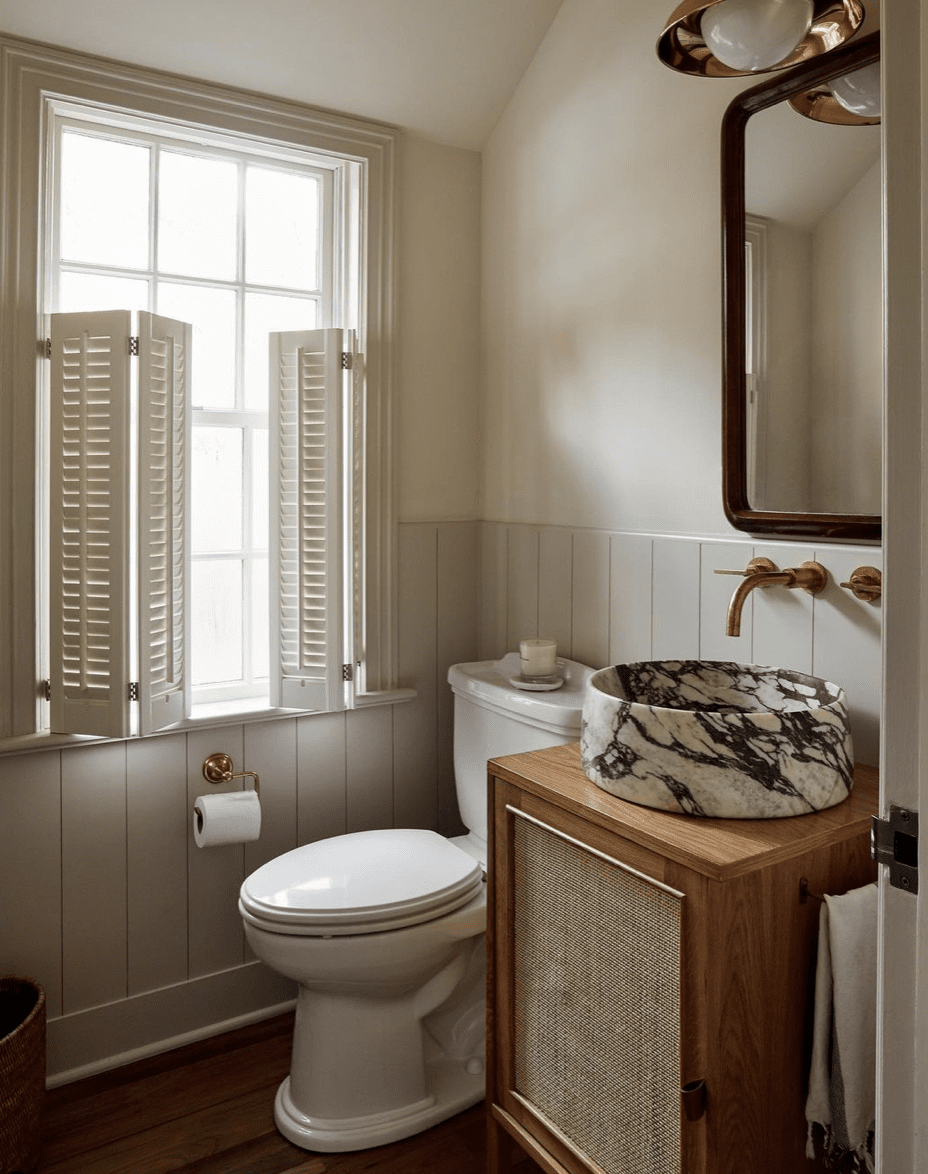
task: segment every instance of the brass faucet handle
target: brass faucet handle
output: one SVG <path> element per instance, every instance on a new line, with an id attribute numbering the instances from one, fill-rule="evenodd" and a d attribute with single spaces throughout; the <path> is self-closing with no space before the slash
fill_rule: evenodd
<path id="1" fill-rule="evenodd" d="M 747 566 L 744 570 L 729 569 L 714 569 L 715 574 L 735 575 L 743 577 L 747 577 L 758 573 L 775 572 L 779 569 L 771 560 L 764 557 L 757 557 L 750 560 Z"/>
<path id="2" fill-rule="evenodd" d="M 840 583 L 841 587 L 851 590 L 855 597 L 864 601 L 873 602 L 880 598 L 882 593 L 881 572 L 878 568 L 871 566 L 862 566 L 855 569 L 852 573 L 849 581 Z"/>
<path id="3" fill-rule="evenodd" d="M 824 566 L 816 561 L 805 561 L 797 568 L 787 568 L 794 577 L 793 583 L 789 586 L 798 587 L 813 595 L 819 594 L 827 586 L 829 577 L 827 571 Z"/>

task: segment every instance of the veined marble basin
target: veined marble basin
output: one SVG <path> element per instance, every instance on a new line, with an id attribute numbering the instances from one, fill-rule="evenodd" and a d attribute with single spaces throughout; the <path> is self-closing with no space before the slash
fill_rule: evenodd
<path id="1" fill-rule="evenodd" d="M 620 798 L 649 807 L 696 816 L 741 819 L 778 818 L 812 813 L 840 803 L 849 795 L 853 779 L 853 758 L 846 697 L 838 685 L 791 670 L 709 661 L 664 661 L 623 664 L 595 671 L 587 683 L 582 715 L 581 755 L 584 772 L 596 785 Z"/>

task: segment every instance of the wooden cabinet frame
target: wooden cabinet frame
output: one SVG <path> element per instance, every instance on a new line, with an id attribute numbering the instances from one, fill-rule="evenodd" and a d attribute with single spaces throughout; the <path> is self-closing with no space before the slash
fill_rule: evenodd
<path id="1" fill-rule="evenodd" d="M 876 771 L 859 767 L 851 799 L 827 811 L 793 819 L 761 821 L 699 820 L 630 805 L 598 789 L 582 774 L 576 745 L 502 758 L 490 763 L 490 857 L 488 937 L 488 1121 L 490 1174 L 500 1174 L 511 1167 L 513 1139 L 548 1174 L 627 1174 L 623 1169 L 603 1169 L 554 1123 L 547 1122 L 518 1091 L 515 1075 L 516 1022 L 512 962 L 514 822 L 521 814 L 682 894 L 680 982 L 680 1085 L 705 1079 L 706 1111 L 695 1121 L 680 1114 L 680 1170 L 686 1174 L 794 1174 L 821 1168 L 805 1156 L 804 1102 L 819 911 L 817 900 L 800 901 L 800 881 L 804 877 L 811 893 L 839 893 L 874 880 L 877 872 L 869 856 L 869 819 L 877 804 Z"/>

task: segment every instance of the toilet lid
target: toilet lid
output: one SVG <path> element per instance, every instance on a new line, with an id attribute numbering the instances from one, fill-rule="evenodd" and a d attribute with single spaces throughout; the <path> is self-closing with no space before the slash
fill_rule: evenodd
<path id="1" fill-rule="evenodd" d="M 265 864 L 245 880 L 240 895 L 242 913 L 284 932 L 318 934 L 374 932 L 434 919 L 467 903 L 479 892 L 482 884 L 481 864 L 433 831 L 410 829 L 388 829 L 347 834 L 299 847 Z"/>

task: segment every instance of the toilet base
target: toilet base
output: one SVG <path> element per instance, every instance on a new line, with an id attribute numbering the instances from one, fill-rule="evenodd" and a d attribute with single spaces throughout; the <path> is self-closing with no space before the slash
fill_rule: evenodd
<path id="1" fill-rule="evenodd" d="M 467 1060 L 445 1056 L 437 1056 L 425 1063 L 426 1098 L 393 1110 L 364 1117 L 330 1120 L 309 1117 L 299 1111 L 291 1100 L 289 1075 L 280 1086 L 275 1099 L 274 1117 L 278 1130 L 292 1143 L 307 1150 L 323 1152 L 341 1152 L 365 1149 L 390 1143 L 411 1136 L 453 1116 L 483 1099 L 485 1090 L 485 1076 L 481 1057 Z"/>

